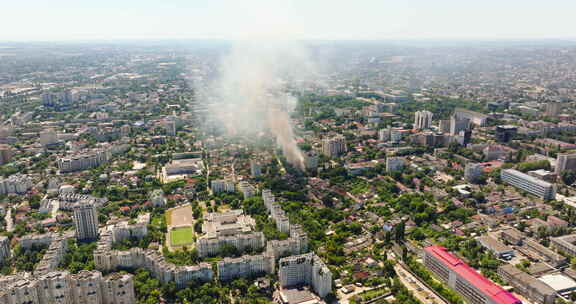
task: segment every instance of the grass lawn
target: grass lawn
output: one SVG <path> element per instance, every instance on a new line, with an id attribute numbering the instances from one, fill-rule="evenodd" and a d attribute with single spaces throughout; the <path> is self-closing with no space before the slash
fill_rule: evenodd
<path id="1" fill-rule="evenodd" d="M 174 246 L 178 246 L 187 245 L 193 243 L 193 231 L 192 227 L 183 227 L 179 228 L 173 229 L 170 232 L 171 245 Z"/>

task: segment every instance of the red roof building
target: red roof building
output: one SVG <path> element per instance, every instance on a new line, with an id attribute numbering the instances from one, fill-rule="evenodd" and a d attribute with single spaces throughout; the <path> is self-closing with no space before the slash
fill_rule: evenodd
<path id="1" fill-rule="evenodd" d="M 437 277 L 446 283 L 469 302 L 475 304 L 521 304 L 522 302 L 512 294 L 483 276 L 474 269 L 455 256 L 442 246 L 434 245 L 424 249 L 425 253 L 424 263 L 429 270 Z"/>

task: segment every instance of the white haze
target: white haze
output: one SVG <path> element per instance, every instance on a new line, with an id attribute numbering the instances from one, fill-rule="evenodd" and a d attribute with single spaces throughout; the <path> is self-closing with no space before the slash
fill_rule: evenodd
<path id="1" fill-rule="evenodd" d="M 304 168 L 304 158 L 296 143 L 290 118 L 287 110 L 294 107 L 297 99 L 286 91 L 288 87 L 294 89 L 300 81 L 309 80 L 315 75 L 315 68 L 307 50 L 302 44 L 294 41 L 261 40 L 235 42 L 228 54 L 221 59 L 219 74 L 210 86 L 206 97 L 214 101 L 210 106 L 210 116 L 219 124 L 224 127 L 229 135 L 243 135 L 255 136 L 264 132 L 270 132 L 275 136 L 285 156 L 290 163 L 300 168 Z"/>

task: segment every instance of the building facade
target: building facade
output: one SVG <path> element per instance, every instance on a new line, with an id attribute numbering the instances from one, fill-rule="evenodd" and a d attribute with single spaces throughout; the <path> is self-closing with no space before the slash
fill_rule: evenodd
<path id="1" fill-rule="evenodd" d="M 98 238 L 98 219 L 96 207 L 95 205 L 90 203 L 84 202 L 79 202 L 74 206 L 73 211 L 73 220 L 75 225 L 76 233 L 76 238 L 79 240 L 94 240 Z"/>
<path id="2" fill-rule="evenodd" d="M 555 185 L 538 179 L 534 177 L 516 170 L 512 169 L 506 169 L 501 171 L 501 177 L 502 181 L 515 187 L 541 198 L 546 201 L 555 199 L 556 193 L 556 189 Z"/>
<path id="3" fill-rule="evenodd" d="M 332 288 L 332 274 L 330 270 L 318 256 L 313 253 L 292 256 L 280 259 L 279 264 L 279 270 L 278 274 L 280 285 L 283 288 L 296 286 L 302 284 L 310 285 L 317 295 L 323 298 L 331 292 Z"/>
<path id="4" fill-rule="evenodd" d="M 424 248 L 424 264 L 435 276 L 461 295 L 468 302 L 474 304 L 521 304 L 522 302 L 509 292 L 489 280 L 442 247 L 437 245 Z"/>
<path id="5" fill-rule="evenodd" d="M 429 111 L 417 111 L 416 113 L 415 111 L 415 116 L 414 129 L 419 130 L 425 129 L 429 129 L 432 125 L 432 123 L 433 113 Z"/>
<path id="6" fill-rule="evenodd" d="M 329 138 L 324 138 L 322 141 L 322 153 L 328 157 L 332 158 L 337 157 L 347 152 L 347 147 L 346 140 L 343 135 L 339 135 Z"/>

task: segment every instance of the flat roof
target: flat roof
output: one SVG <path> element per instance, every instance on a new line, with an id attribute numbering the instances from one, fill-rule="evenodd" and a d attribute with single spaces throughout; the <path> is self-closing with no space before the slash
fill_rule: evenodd
<path id="1" fill-rule="evenodd" d="M 478 237 L 477 239 L 482 245 L 486 247 L 499 253 L 508 252 L 508 251 L 512 251 L 514 250 L 510 247 L 505 245 L 499 241 L 489 236 Z"/>
<path id="2" fill-rule="evenodd" d="M 499 304 L 521 304 L 521 301 L 512 294 L 483 276 L 474 269 L 455 256 L 442 246 L 437 245 L 433 245 L 423 249 L 429 254 L 434 256 L 446 266 L 466 280 L 487 296 L 491 298 L 494 303 Z"/>
<path id="3" fill-rule="evenodd" d="M 538 279 L 543 282 L 559 293 L 563 291 L 569 290 L 576 289 L 576 281 L 566 276 L 559 274 L 552 274 L 548 275 L 544 275 Z"/>
<path id="4" fill-rule="evenodd" d="M 295 304 L 303 303 L 316 300 L 316 298 L 312 292 L 306 289 L 300 288 L 292 288 L 288 289 L 284 289 L 280 290 L 280 295 L 284 303 Z"/>

